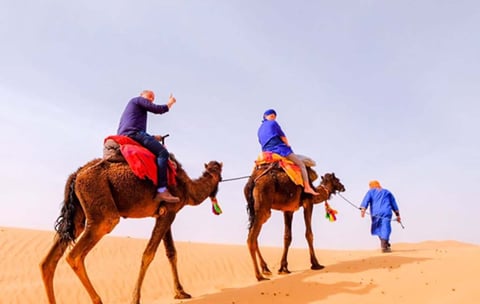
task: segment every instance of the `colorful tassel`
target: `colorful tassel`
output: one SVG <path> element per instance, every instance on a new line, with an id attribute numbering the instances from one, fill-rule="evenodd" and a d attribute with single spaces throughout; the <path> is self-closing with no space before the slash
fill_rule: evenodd
<path id="1" fill-rule="evenodd" d="M 331 222 L 337 221 L 336 220 L 336 214 L 339 212 L 330 207 L 330 206 L 326 200 L 325 202 L 325 209 L 326 213 L 325 217 Z"/>
<path id="2" fill-rule="evenodd" d="M 216 198 L 211 198 L 212 206 L 212 211 L 215 215 L 219 215 L 222 214 L 222 210 L 218 203 L 218 202 Z"/>

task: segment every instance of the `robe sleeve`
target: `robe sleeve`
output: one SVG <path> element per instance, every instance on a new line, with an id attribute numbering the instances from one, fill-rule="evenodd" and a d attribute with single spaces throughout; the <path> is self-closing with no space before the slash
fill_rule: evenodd
<path id="1" fill-rule="evenodd" d="M 371 195 L 371 191 L 368 191 L 363 199 L 362 204 L 361 202 L 360 208 L 365 208 L 366 210 L 371 203 L 372 199 Z"/>
<path id="2" fill-rule="evenodd" d="M 396 200 L 392 193 L 390 193 L 390 201 L 391 207 L 394 212 L 399 212 L 399 208 L 397 204 Z"/>

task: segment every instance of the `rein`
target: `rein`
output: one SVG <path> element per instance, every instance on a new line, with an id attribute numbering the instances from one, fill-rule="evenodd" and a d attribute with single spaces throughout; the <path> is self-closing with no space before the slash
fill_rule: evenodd
<path id="1" fill-rule="evenodd" d="M 251 176 L 240 176 L 242 177 L 238 177 L 226 179 L 222 179 L 220 182 L 232 181 L 246 178 L 248 178 Z"/>
<path id="2" fill-rule="evenodd" d="M 259 178 L 264 175 L 274 167 L 274 163 L 271 163 L 260 175 L 256 177 L 255 182 Z M 240 176 L 242 177 L 238 177 L 226 179 L 223 179 L 219 182 L 232 181 L 246 178 L 250 178 L 252 176 Z"/>

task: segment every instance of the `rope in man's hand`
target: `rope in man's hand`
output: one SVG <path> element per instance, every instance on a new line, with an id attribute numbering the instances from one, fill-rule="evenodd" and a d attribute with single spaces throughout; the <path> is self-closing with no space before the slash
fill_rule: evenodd
<path id="1" fill-rule="evenodd" d="M 388 219 L 392 221 L 396 221 L 397 222 L 401 225 L 402 229 L 406 229 L 405 228 L 403 224 L 399 215 L 397 215 L 396 219 L 392 219 L 385 217 L 380 216 L 372 215 L 365 209 L 357 206 L 351 202 L 339 193 L 336 193 L 348 203 L 355 208 L 361 210 L 361 215 L 363 218 L 365 214 L 368 214 L 372 216 L 373 217 Z"/>

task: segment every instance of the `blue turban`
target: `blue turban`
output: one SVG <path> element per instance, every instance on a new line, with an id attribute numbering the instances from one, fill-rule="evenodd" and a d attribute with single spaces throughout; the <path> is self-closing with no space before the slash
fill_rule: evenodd
<path id="1" fill-rule="evenodd" d="M 273 109 L 269 109 L 265 111 L 263 115 L 264 117 L 270 115 L 270 114 L 274 114 L 277 115 L 276 111 Z"/>

